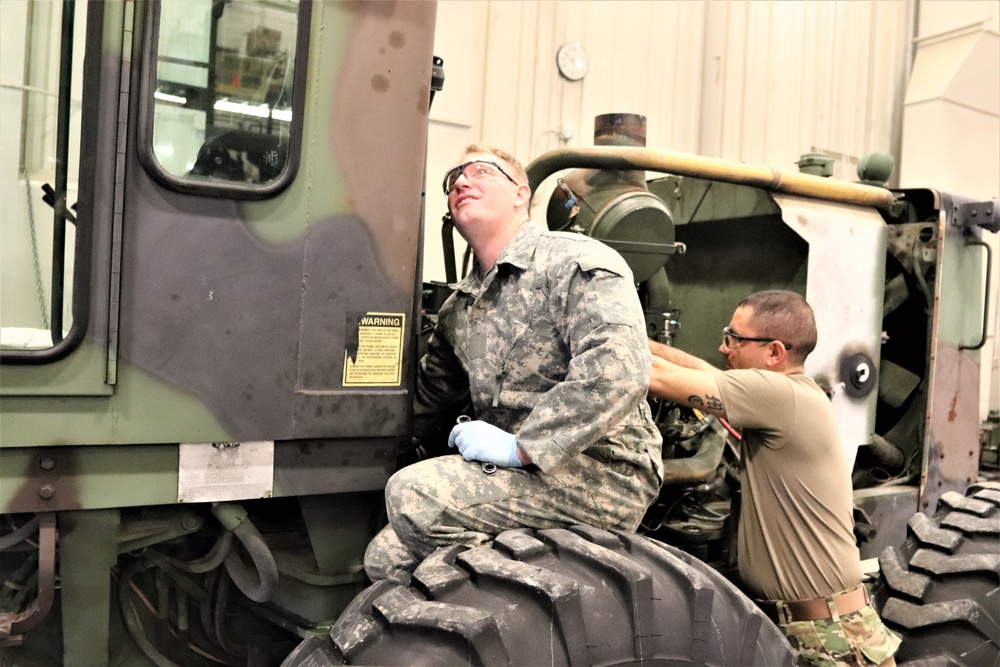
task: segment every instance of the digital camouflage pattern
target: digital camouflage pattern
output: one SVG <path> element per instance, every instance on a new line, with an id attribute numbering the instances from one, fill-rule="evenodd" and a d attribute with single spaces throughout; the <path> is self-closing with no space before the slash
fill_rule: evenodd
<path id="1" fill-rule="evenodd" d="M 885 627 L 875 610 L 869 605 L 856 612 L 843 616 L 837 622 L 831 619 L 810 621 L 796 621 L 780 626 L 799 657 L 798 662 L 799 666 L 820 667 L 861 667 L 879 665 L 895 654 L 900 644 L 900 638 Z"/>
<path id="2" fill-rule="evenodd" d="M 605 245 L 580 235 L 551 232 L 527 222 L 502 251 L 494 268 L 484 275 L 475 269 L 441 307 L 438 324 L 419 367 L 415 405 L 417 418 L 426 421 L 470 399 L 474 417 L 513 433 L 534 464 L 526 469 L 499 468 L 494 475 L 485 475 L 480 464 L 451 455 L 423 461 L 398 471 L 387 483 L 386 500 L 390 524 L 370 545 L 364 561 L 372 579 L 393 571 L 400 557 L 399 542 L 421 560 L 437 547 L 453 544 L 480 545 L 507 528 L 549 528 L 584 523 L 606 529 L 635 530 L 649 504 L 655 499 L 662 479 L 661 440 L 645 400 L 651 364 L 643 316 L 630 271 L 620 256 Z"/>

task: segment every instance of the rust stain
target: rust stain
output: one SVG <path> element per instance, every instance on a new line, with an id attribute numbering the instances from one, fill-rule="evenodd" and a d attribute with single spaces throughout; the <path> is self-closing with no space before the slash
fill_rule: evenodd
<path id="1" fill-rule="evenodd" d="M 950 407 L 948 415 L 948 422 L 954 422 L 957 416 L 956 405 L 957 407 L 958 396 L 957 391 L 950 404 Z"/>

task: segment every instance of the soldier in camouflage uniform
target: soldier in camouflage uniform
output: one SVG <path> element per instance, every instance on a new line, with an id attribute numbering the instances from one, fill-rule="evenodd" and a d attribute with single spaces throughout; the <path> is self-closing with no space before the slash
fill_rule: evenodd
<path id="1" fill-rule="evenodd" d="M 682 351 L 650 341 L 653 358 L 650 394 L 707 411 L 742 429 L 740 478 L 742 501 L 738 527 L 738 570 L 744 585 L 785 634 L 798 655 L 798 665 L 816 667 L 892 665 L 900 640 L 882 624 L 863 586 L 860 558 L 853 532 L 853 501 L 851 473 L 828 397 L 804 371 L 805 358 L 816 347 L 817 333 L 812 309 L 800 295 L 788 291 L 772 290 L 749 295 L 736 309 L 719 350 L 726 358 L 726 372 Z"/>
<path id="2" fill-rule="evenodd" d="M 476 259 L 473 269 L 440 309 L 438 323 L 418 368 L 415 408 L 418 423 L 442 415 L 455 405 L 472 404 L 472 420 L 453 427 L 448 443 L 462 454 L 437 457 L 401 469 L 386 484 L 388 524 L 368 546 L 364 568 L 373 581 L 388 579 L 407 586 L 416 564 L 442 545 L 484 545 L 505 529 L 524 527 L 543 529 L 582 523 L 605 529 L 635 530 L 649 504 L 656 498 L 662 478 L 661 438 L 645 401 L 651 362 L 645 339 L 644 319 L 629 268 L 618 254 L 598 241 L 574 234 L 550 232 L 527 219 L 530 194 L 524 169 L 511 155 L 489 146 L 471 145 L 460 164 L 446 174 L 444 187 L 456 228 L 469 243 Z"/>

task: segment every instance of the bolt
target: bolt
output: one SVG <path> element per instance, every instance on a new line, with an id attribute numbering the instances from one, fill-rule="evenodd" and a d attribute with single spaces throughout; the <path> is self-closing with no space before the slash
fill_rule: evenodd
<path id="1" fill-rule="evenodd" d="M 52 499 L 55 495 L 55 490 L 53 486 L 49 484 L 45 484 L 40 487 L 39 491 L 39 495 L 41 499 L 46 500 Z"/>
<path id="2" fill-rule="evenodd" d="M 855 370 L 855 378 L 859 384 L 864 384 L 869 379 L 870 373 L 870 369 L 869 365 L 865 362 L 860 362 L 857 366 Z"/>
<path id="3" fill-rule="evenodd" d="M 54 469 L 55 465 L 55 461 L 52 458 L 47 457 L 40 459 L 40 467 L 44 470 L 48 471 Z"/>
<path id="4" fill-rule="evenodd" d="M 201 528 L 204 522 L 200 516 L 192 513 L 185 513 L 181 519 L 181 524 L 184 529 L 188 531 L 193 532 Z"/>

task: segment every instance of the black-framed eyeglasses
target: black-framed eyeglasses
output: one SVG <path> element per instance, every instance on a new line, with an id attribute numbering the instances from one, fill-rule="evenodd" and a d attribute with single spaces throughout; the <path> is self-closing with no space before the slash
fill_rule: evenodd
<path id="1" fill-rule="evenodd" d="M 792 349 L 792 345 L 775 338 L 761 337 L 753 337 L 741 335 L 734 332 L 728 326 L 723 328 L 723 336 L 722 340 L 723 346 L 727 349 L 732 349 L 731 339 L 740 342 L 758 342 L 762 343 L 779 342 L 784 346 L 786 350 Z"/>
<path id="2" fill-rule="evenodd" d="M 497 178 L 502 175 L 516 185 L 518 184 L 500 165 L 493 161 L 474 160 L 455 167 L 446 173 L 443 182 L 444 195 L 448 195 L 461 175 L 470 180 L 479 180 Z"/>

